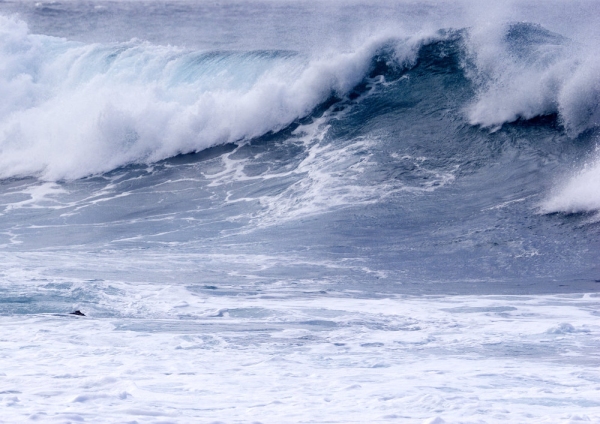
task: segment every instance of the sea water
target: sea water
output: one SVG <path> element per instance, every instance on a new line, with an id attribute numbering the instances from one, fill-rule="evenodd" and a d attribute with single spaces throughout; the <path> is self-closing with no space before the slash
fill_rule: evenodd
<path id="1" fill-rule="evenodd" d="M 484 422 L 600 422 L 600 93 L 599 6 L 593 1 L 527 1 L 485 5 L 468 1 L 146 1 L 138 0 L 38 2 L 25 0 L 0 3 L 0 422 L 226 423 L 349 422 L 467 423 Z"/>

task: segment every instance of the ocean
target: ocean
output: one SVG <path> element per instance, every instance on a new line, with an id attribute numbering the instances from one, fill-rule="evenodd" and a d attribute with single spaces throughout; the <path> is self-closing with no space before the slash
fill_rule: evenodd
<path id="1" fill-rule="evenodd" d="M 593 1 L 510 1 L 483 4 L 475 1 L 147 0 L 50 1 L 2 0 L 0 10 L 0 423 L 36 422 L 63 423 L 515 423 L 600 422 L 600 3 Z"/>

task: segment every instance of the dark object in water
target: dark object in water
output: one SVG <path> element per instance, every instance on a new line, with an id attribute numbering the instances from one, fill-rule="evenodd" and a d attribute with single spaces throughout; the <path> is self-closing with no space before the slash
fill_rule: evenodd
<path id="1" fill-rule="evenodd" d="M 79 310 L 77 310 L 75 311 L 70 313 L 71 315 L 84 316 L 86 315 L 84 314 Z"/>

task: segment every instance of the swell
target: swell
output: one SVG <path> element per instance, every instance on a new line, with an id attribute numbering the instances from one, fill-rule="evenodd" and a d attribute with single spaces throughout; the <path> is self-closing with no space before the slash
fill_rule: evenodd
<path id="1" fill-rule="evenodd" d="M 386 84 L 403 77 L 412 69 L 411 78 L 432 73 L 456 74 L 455 83 L 443 87 L 446 96 L 455 97 L 453 108 L 459 111 L 465 124 L 494 131 L 506 123 L 546 116 L 558 116 L 559 130 L 572 137 L 597 128 L 600 117 L 600 66 L 593 49 L 576 44 L 535 24 L 504 24 L 485 29 L 444 30 L 407 37 L 392 36 L 388 33 L 365 40 L 359 47 L 342 52 L 331 52 L 311 55 L 289 51 L 194 51 L 137 41 L 109 44 L 84 44 L 30 33 L 25 22 L 3 16 L 0 20 L 0 92 L 5 100 L 0 106 L 0 177 L 33 176 L 45 180 L 69 180 L 102 173 L 133 163 L 151 163 L 181 154 L 198 152 L 213 146 L 247 141 L 288 128 L 303 118 L 316 116 L 339 100 L 359 98 L 370 89 L 373 78 L 379 78 L 378 90 L 386 90 Z M 396 107 L 406 108 L 413 105 L 396 101 Z M 466 85 L 471 96 L 463 96 Z M 547 205 L 547 212 L 557 209 Z"/>

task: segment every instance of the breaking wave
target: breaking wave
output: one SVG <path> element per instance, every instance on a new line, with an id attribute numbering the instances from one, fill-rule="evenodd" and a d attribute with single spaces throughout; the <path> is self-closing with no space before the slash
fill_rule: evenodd
<path id="1" fill-rule="evenodd" d="M 516 23 L 414 34 L 410 36 L 387 33 L 369 38 L 353 49 L 315 54 L 284 51 L 196 51 L 170 46 L 161 46 L 138 40 L 109 44 L 85 44 L 49 36 L 32 34 L 25 23 L 13 17 L 0 17 L 0 92 L 5 100 L 0 106 L 0 178 L 32 176 L 45 180 L 69 180 L 106 172 L 132 163 L 151 163 L 181 154 L 197 152 L 215 145 L 248 141 L 269 133 L 275 133 L 312 114 L 320 107 L 358 96 L 369 79 L 380 76 L 378 89 L 385 90 L 387 81 L 400 78 L 406 70 L 428 60 L 430 54 L 458 57 L 459 67 L 443 70 L 463 74 L 472 94 L 467 101 L 457 99 L 455 106 L 468 124 L 494 130 L 507 123 L 555 114 L 563 130 L 572 138 L 598 126 L 600 119 L 600 62 L 593 50 L 535 24 Z M 554 203 L 546 209 L 574 208 L 576 203 Z M 596 180 L 596 174 L 586 170 L 579 178 Z M 465 87 L 446 86 L 447 95 Z M 445 43 L 441 49 L 427 49 L 440 43 Z M 596 201 L 585 204 L 596 209 Z"/>

